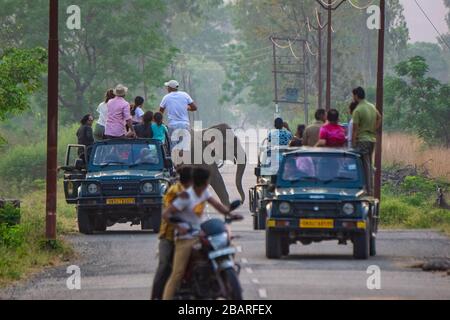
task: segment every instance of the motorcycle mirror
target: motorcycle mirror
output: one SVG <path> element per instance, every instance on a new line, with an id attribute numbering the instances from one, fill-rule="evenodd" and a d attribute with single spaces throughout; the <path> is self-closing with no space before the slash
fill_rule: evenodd
<path id="1" fill-rule="evenodd" d="M 237 200 L 233 202 L 232 202 L 230 206 L 230 211 L 234 211 L 239 208 L 242 204 L 242 201 L 238 200 Z"/>
<path id="2" fill-rule="evenodd" d="M 168 220 L 172 223 L 175 224 L 183 223 L 184 221 L 184 220 L 178 217 L 172 217 Z"/>

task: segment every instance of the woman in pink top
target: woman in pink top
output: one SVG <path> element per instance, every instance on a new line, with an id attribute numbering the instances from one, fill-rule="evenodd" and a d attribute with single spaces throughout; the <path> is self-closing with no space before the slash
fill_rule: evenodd
<path id="1" fill-rule="evenodd" d="M 108 109 L 107 121 L 105 131 L 105 139 L 113 139 L 129 137 L 132 138 L 136 137 L 133 126 L 132 117 L 129 103 L 125 99 L 128 89 L 122 85 L 118 85 L 114 91 L 115 98 L 110 100 L 107 105 Z M 127 124 L 130 129 L 129 134 L 127 131 Z"/>
<path id="2" fill-rule="evenodd" d="M 339 111 L 333 109 L 328 112 L 327 118 L 329 122 L 321 128 L 320 133 L 320 138 L 317 147 L 328 147 L 337 148 L 344 147 L 347 141 L 344 128 L 339 124 Z"/>

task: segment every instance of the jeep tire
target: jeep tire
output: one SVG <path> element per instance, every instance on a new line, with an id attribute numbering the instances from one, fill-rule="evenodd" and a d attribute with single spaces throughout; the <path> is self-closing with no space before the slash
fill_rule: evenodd
<path id="1" fill-rule="evenodd" d="M 161 210 L 157 211 L 151 216 L 151 228 L 153 231 L 153 233 L 158 234 L 160 231 L 160 229 L 162 221 L 162 214 Z"/>
<path id="2" fill-rule="evenodd" d="M 285 256 L 289 256 L 290 252 L 290 241 L 288 237 L 283 237 L 282 240 L 282 255 Z"/>
<path id="3" fill-rule="evenodd" d="M 94 230 L 97 232 L 106 232 L 107 228 L 107 222 L 105 218 L 101 216 L 96 216 L 94 219 Z"/>
<path id="4" fill-rule="evenodd" d="M 266 229 L 266 257 L 269 259 L 280 259 L 282 256 L 283 252 L 282 239 L 283 239 L 281 234 L 274 231 L 270 229 Z"/>
<path id="5" fill-rule="evenodd" d="M 364 233 L 358 234 L 354 237 L 353 242 L 353 255 L 355 259 L 360 260 L 365 260 L 369 259 L 370 254 L 371 250 L 371 227 L 369 223 L 367 223 L 365 232 Z"/>
<path id="6" fill-rule="evenodd" d="M 256 214 L 257 228 L 256 230 L 265 230 L 266 228 L 267 217 L 267 213 L 265 209 L 260 208 L 259 210 L 258 208 L 258 213 Z"/>
<path id="7" fill-rule="evenodd" d="M 92 235 L 94 232 L 94 220 L 92 216 L 89 211 L 78 207 L 77 210 L 78 222 L 79 232 L 86 235 Z"/>

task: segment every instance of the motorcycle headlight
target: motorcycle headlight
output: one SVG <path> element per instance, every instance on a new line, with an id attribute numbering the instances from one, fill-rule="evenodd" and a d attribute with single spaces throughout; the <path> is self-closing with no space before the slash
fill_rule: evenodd
<path id="1" fill-rule="evenodd" d="M 227 247 L 229 244 L 228 233 L 224 233 L 217 235 L 208 237 L 208 240 L 210 244 L 214 250 L 218 250 Z"/>
<path id="2" fill-rule="evenodd" d="M 152 193 L 154 191 L 154 187 L 152 183 L 148 182 L 142 185 L 142 189 L 143 193 Z"/>
<path id="3" fill-rule="evenodd" d="M 97 194 L 99 190 L 98 186 L 96 186 L 98 185 L 93 183 L 88 185 L 87 190 L 89 194 Z"/>
<path id="4" fill-rule="evenodd" d="M 350 203 L 346 203 L 345 205 L 344 203 L 343 210 L 344 214 L 349 215 L 353 215 L 355 212 L 355 207 L 354 205 Z"/>
<path id="5" fill-rule="evenodd" d="M 283 202 L 279 204 L 279 210 L 281 214 L 286 214 L 290 213 L 291 209 L 291 207 L 290 203 L 286 202 Z"/>

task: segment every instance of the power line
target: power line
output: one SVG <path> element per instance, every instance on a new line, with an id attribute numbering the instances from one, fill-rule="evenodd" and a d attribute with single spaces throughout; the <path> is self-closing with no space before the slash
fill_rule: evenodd
<path id="1" fill-rule="evenodd" d="M 417 0 L 414 0 L 416 4 L 427 19 L 433 27 L 439 36 L 442 42 L 450 49 L 450 46 L 446 41 L 438 29 L 433 23 L 425 11 L 422 7 L 418 2 Z"/>

